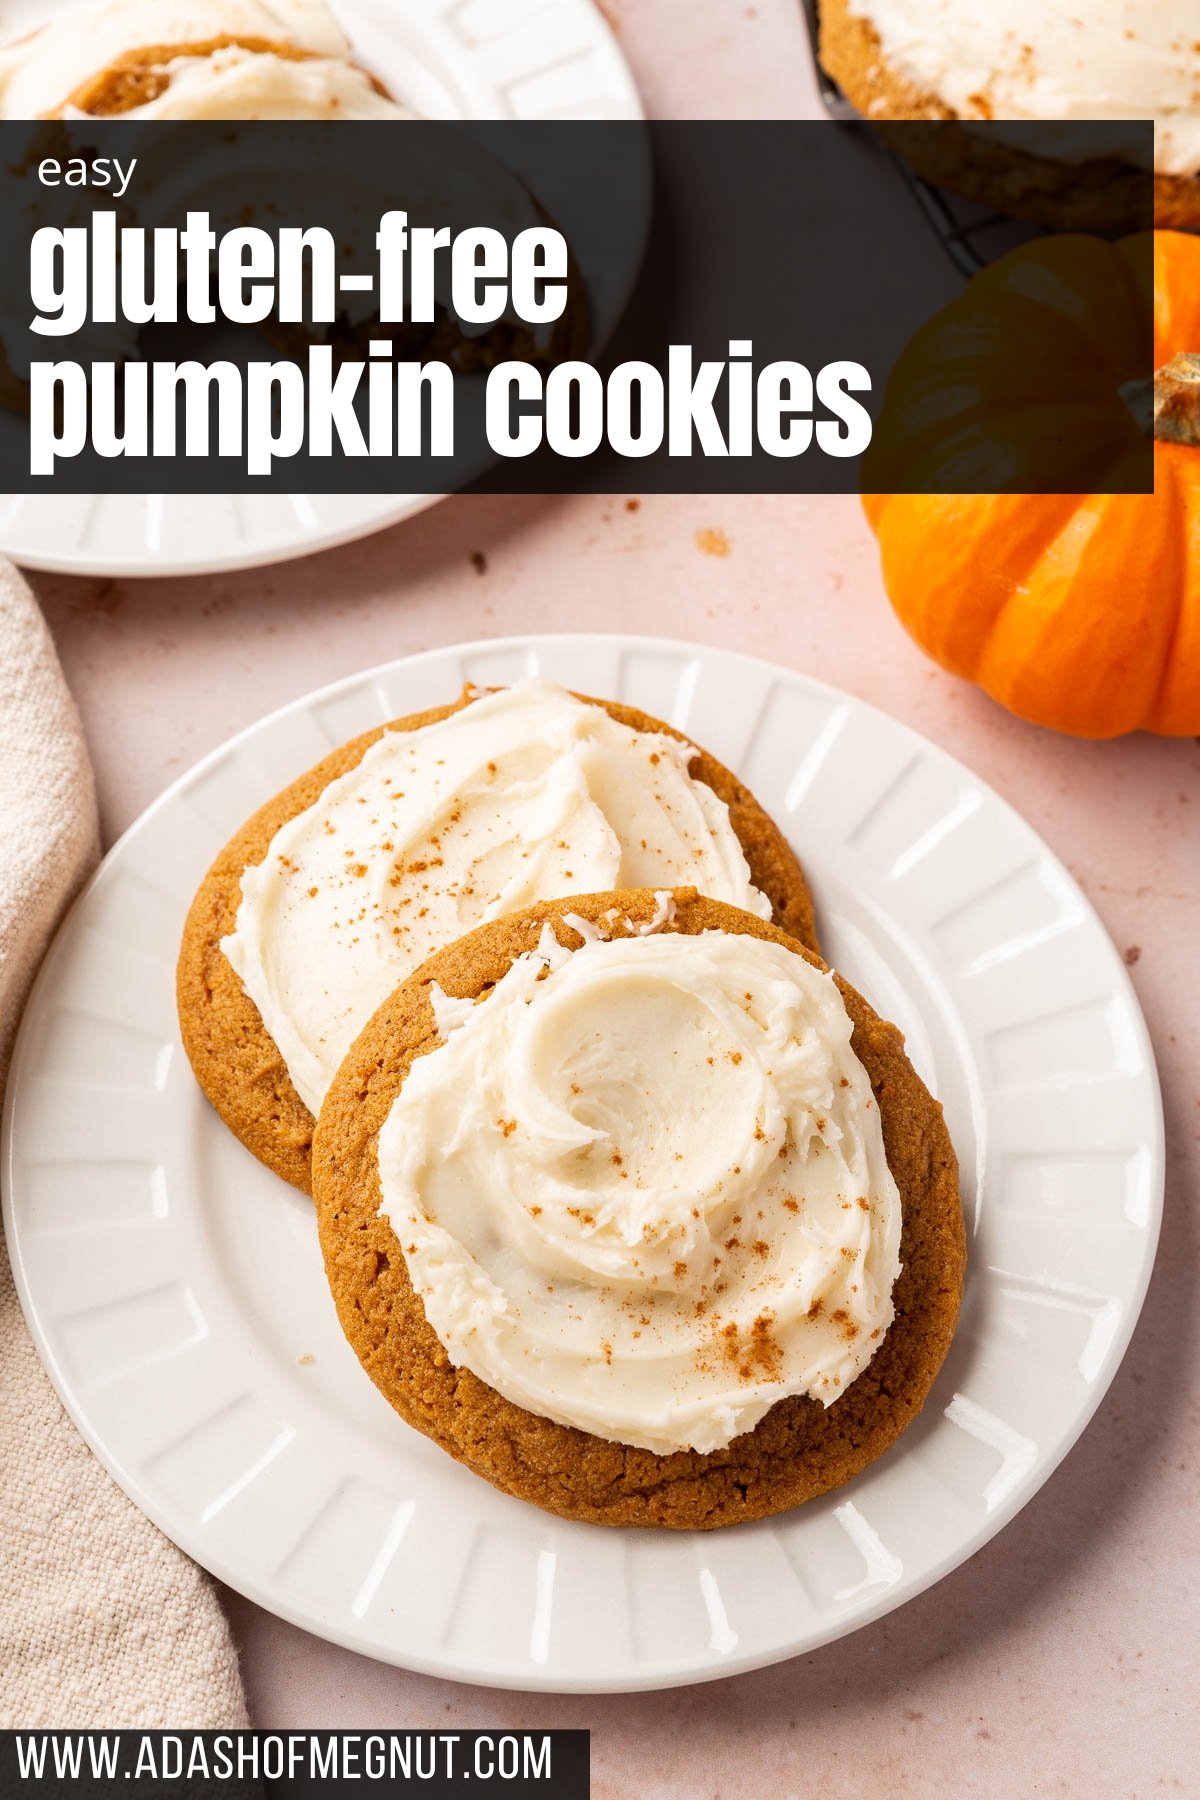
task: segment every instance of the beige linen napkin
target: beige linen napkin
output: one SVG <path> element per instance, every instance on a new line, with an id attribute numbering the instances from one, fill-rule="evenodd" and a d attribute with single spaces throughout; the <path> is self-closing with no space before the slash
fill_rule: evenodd
<path id="1" fill-rule="evenodd" d="M 236 1654 L 212 1584 L 118 1489 L 75 1432 L 40 1365 L 17 1301 L 6 1251 L 0 1245 L 0 1727 L 237 1727 L 247 1723 Z M 17 1020 L 36 966 L 63 911 L 97 858 L 98 836 L 93 780 L 81 729 L 51 642 L 29 589 L 12 567 L 0 559 L 0 1093 L 5 1081 Z"/>

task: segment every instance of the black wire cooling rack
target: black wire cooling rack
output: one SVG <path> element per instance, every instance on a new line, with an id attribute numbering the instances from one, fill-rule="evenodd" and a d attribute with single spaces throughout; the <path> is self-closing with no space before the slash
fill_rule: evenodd
<path id="1" fill-rule="evenodd" d="M 1044 233 L 1040 227 L 1020 222 L 939 189 L 913 173 L 904 160 L 880 144 L 880 149 L 895 165 L 927 222 L 956 268 L 970 278 L 1007 250 Z M 861 116 L 821 65 L 818 53 L 820 0 L 800 0 L 808 35 L 811 56 L 821 101 L 828 116 L 837 122 L 861 121 Z"/>

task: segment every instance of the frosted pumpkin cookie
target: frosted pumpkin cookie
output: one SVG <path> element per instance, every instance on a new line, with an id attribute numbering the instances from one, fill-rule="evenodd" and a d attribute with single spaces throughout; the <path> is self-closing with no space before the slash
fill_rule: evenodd
<path id="1" fill-rule="evenodd" d="M 1155 222 L 1163 227 L 1200 224 L 1200 37 L 1194 0 L 1090 0 L 1083 6 L 1056 0 L 1012 0 L 1005 6 L 974 0 L 821 0 L 820 60 L 855 107 L 869 120 L 957 120 L 963 129 L 894 134 L 893 145 L 927 178 L 1008 213 L 1073 230 L 1133 230 L 1145 227 L 1152 185 Z M 1114 144 L 1114 129 L 1124 120 L 1155 123 L 1153 171 L 1146 166 L 1144 125 Z M 1096 123 L 1105 124 L 1105 156 L 1096 157 Z M 1048 121 L 1055 130 L 1039 135 L 1038 126 Z"/>
<path id="2" fill-rule="evenodd" d="M 612 1525 L 711 1528 L 789 1509 L 850 1479 L 889 1446 L 920 1409 L 950 1345 L 961 1295 L 965 1249 L 956 1164 L 941 1113 L 905 1057 L 902 1036 L 806 949 L 759 917 L 678 889 L 560 900 L 484 926 L 433 957 L 380 1008 L 347 1057 L 324 1103 L 314 1143 L 313 1186 L 326 1270 L 343 1328 L 364 1367 L 400 1416 L 498 1487 L 561 1515 Z"/>
<path id="3" fill-rule="evenodd" d="M 737 778 L 671 728 L 630 707 L 578 697 L 542 680 L 485 693 L 469 689 L 458 701 L 365 734 L 329 756 L 256 813 L 219 856 L 199 889 L 185 926 L 176 987 L 183 1041 L 201 1086 L 226 1123 L 260 1161 L 307 1190 L 313 1120 L 342 1058 L 378 1006 L 429 954 L 479 924 L 548 896 L 623 886 L 690 884 L 777 922 L 809 945 L 815 944 L 812 904 L 804 876 L 786 840 Z"/>
<path id="4" fill-rule="evenodd" d="M 28 382 L 14 372 L 8 360 L 7 348 L 0 338 L 0 406 L 8 410 L 28 415 L 30 406 L 29 387 Z"/>
<path id="5" fill-rule="evenodd" d="M 323 0 L 108 0 L 107 4 L 67 10 L 45 26 L 0 50 L 0 116 L 13 119 L 59 116 L 212 119 L 400 118 L 407 115 L 375 78 L 353 63 L 349 44 Z"/>

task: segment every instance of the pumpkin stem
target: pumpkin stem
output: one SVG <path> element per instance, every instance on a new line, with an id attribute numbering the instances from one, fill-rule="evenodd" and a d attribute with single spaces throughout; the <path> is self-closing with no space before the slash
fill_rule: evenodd
<path id="1" fill-rule="evenodd" d="M 1119 391 L 1140 429 L 1157 441 L 1169 441 L 1200 448 L 1200 355 L 1179 352 L 1149 378 L 1135 380 L 1124 384 Z"/>

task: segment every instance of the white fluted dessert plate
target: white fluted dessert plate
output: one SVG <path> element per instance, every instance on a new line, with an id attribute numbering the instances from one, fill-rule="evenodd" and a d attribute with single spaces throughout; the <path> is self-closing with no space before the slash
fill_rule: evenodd
<path id="1" fill-rule="evenodd" d="M 420 116 L 442 120 L 639 119 L 643 116 L 636 85 L 611 30 L 593 0 L 329 0 L 359 59 Z M 0 495 L 0 552 L 28 568 L 113 577 L 198 574 L 259 566 L 346 543 L 400 521 L 435 503 L 439 495 L 254 494 L 232 495 L 54 495 Z M 649 206 L 649 184 L 630 169 L 630 192 L 619 207 L 599 197 L 613 174 L 582 155 L 578 163 L 563 162 L 556 174 L 539 168 L 539 197 L 562 224 L 589 272 L 589 304 L 600 342 L 611 332 L 636 276 Z M 94 0 L 12 0 L 1 9 L 0 42 L 15 40 L 71 7 L 94 4 Z M 24 428 L 0 412 L 0 430 Z"/>
<path id="2" fill-rule="evenodd" d="M 28 1006 L 10 1081 L 3 1160 L 7 1235 L 28 1321 L 54 1383 L 83 1434 L 126 1492 L 178 1544 L 233 1588 L 307 1629 L 369 1655 L 444 1676 L 517 1688 L 600 1692 L 705 1680 L 813 1649 L 895 1608 L 963 1561 L 1031 1499 L 1086 1424 L 1117 1368 L 1141 1307 L 1159 1230 L 1163 1176 L 1161 1111 L 1152 1049 L 1123 963 L 1076 884 L 1027 824 L 967 769 L 891 718 L 792 671 L 719 650 L 650 639 L 564 635 L 450 647 L 383 666 L 298 701 L 234 738 L 170 788 L 115 846 L 60 931 Z M 396 1419 L 343 1340 L 324 1280 L 309 1202 L 254 1162 L 203 1101 L 178 1040 L 172 977 L 184 912 L 209 861 L 250 812 L 329 749 L 377 723 L 451 698 L 466 680 L 493 684 L 535 672 L 669 719 L 737 770 L 787 831 L 812 878 L 826 954 L 907 1032 L 910 1055 L 943 1103 L 961 1162 L 970 1256 L 962 1325 L 924 1412 L 893 1449 L 849 1485 L 784 1517 L 707 1534 L 624 1532 L 562 1521 L 494 1490 Z"/>

